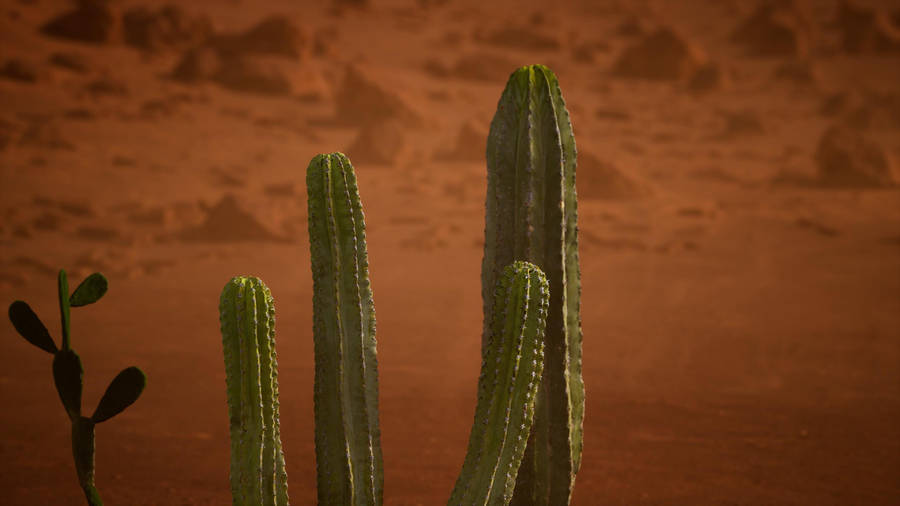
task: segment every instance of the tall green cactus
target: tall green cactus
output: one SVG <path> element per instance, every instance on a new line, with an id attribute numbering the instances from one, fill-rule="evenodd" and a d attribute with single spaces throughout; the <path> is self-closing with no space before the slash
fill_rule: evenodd
<path id="1" fill-rule="evenodd" d="M 107 292 L 108 280 L 100 273 L 90 275 L 69 295 L 67 274 L 61 269 L 58 276 L 58 296 L 61 318 L 61 348 L 57 348 L 46 327 L 27 303 L 17 300 L 10 305 L 8 315 L 15 328 L 28 342 L 45 351 L 54 355 L 52 370 L 57 391 L 71 423 L 72 448 L 77 477 L 90 506 L 103 506 L 94 479 L 95 425 L 115 416 L 136 401 L 146 387 L 146 375 L 136 367 L 129 367 L 121 371 L 109 385 L 93 414 L 89 418 L 81 414 L 84 369 L 79 355 L 71 348 L 70 325 L 70 308 L 96 303 Z"/>
<path id="2" fill-rule="evenodd" d="M 222 291 L 219 305 L 225 364 L 231 440 L 231 487 L 234 506 L 283 506 L 288 504 L 287 477 L 280 438 L 277 366 L 275 343 L 275 315 L 274 302 L 269 290 L 262 281 L 254 277 L 235 277 L 226 284 Z"/>
<path id="3" fill-rule="evenodd" d="M 547 278 L 537 267 L 530 263 L 517 261 L 505 268 L 494 293 L 494 310 L 491 328 L 484 351 L 478 386 L 478 401 L 467 453 L 462 470 L 450 498 L 449 505 L 507 505 L 512 497 L 517 475 L 532 425 L 536 395 L 541 381 L 544 362 L 544 331 L 549 298 Z"/>
<path id="4" fill-rule="evenodd" d="M 513 72 L 500 99 L 490 129 L 487 145 L 488 184 L 486 203 L 485 247 L 482 271 L 482 291 L 484 307 L 484 325 L 483 346 L 487 346 L 494 307 L 491 291 L 503 267 L 516 260 L 528 260 L 542 269 L 548 276 L 550 291 L 543 379 L 538 397 L 533 430 L 518 477 L 512 504 L 559 505 L 568 504 L 581 459 L 584 406 L 584 387 L 581 370 L 580 285 L 576 226 L 577 218 L 575 182 L 576 151 L 573 131 L 556 76 L 544 66 L 531 64 Z"/>
<path id="5" fill-rule="evenodd" d="M 353 168 L 348 158 L 340 153 L 314 156 L 307 169 L 309 236 L 313 282 L 315 377 L 314 389 L 318 498 L 319 505 L 381 505 L 383 492 L 383 471 L 378 414 L 378 385 L 374 306 L 369 279 L 364 217 Z"/>

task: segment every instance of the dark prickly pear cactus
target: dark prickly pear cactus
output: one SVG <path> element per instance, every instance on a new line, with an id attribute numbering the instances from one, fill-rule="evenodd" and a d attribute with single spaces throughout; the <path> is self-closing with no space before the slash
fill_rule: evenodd
<path id="1" fill-rule="evenodd" d="M 581 459 L 584 406 L 584 387 L 581 370 L 580 286 L 576 223 L 577 219 L 575 180 L 576 152 L 573 131 L 556 76 L 543 65 L 521 67 L 512 74 L 500 99 L 490 129 L 487 145 L 488 184 L 486 203 L 485 249 L 482 271 L 482 290 L 484 306 L 483 348 L 487 346 L 495 309 L 492 291 L 503 268 L 515 260 L 528 260 L 544 271 L 549 281 L 550 297 L 546 328 L 545 365 L 535 411 L 534 426 L 518 477 L 512 504 L 557 506 L 568 504 Z"/>
<path id="2" fill-rule="evenodd" d="M 274 302 L 269 290 L 262 281 L 254 277 L 235 277 L 226 284 L 221 294 L 219 308 L 225 363 L 231 442 L 231 487 L 234 506 L 284 506 L 288 504 L 287 477 L 280 437 L 278 374 L 275 345 L 275 315 Z"/>
<path id="3" fill-rule="evenodd" d="M 94 506 L 103 505 L 94 482 L 95 425 L 115 416 L 138 399 L 146 385 L 146 375 L 137 367 L 129 367 L 120 372 L 110 384 L 91 417 L 81 416 L 81 405 L 83 386 L 83 368 L 79 355 L 71 348 L 70 327 L 70 308 L 83 306 L 96 302 L 106 293 L 108 285 L 106 278 L 101 273 L 94 273 L 84 280 L 70 296 L 65 270 L 60 270 L 58 280 L 58 289 L 62 328 L 61 348 L 57 348 L 47 329 L 27 303 L 17 300 L 10 305 L 8 313 L 11 321 L 18 332 L 30 343 L 54 356 L 52 367 L 54 382 L 63 405 L 71 421 L 72 450 L 77 476 L 89 505 Z"/>
<path id="4" fill-rule="evenodd" d="M 354 506 L 382 504 L 383 471 L 378 414 L 378 384 L 374 306 L 369 278 L 364 216 L 353 168 L 348 158 L 340 152 L 313 157 L 307 171 L 309 233 L 313 282 L 313 298 L 315 373 L 314 390 L 318 499 L 319 505 Z"/>
<path id="5" fill-rule="evenodd" d="M 544 362 L 544 328 L 549 299 L 548 282 L 543 273 L 531 263 L 518 261 L 506 267 L 500 278 L 494 296 L 494 313 L 484 352 L 478 386 L 478 401 L 465 462 L 450 499 L 447 505 L 505 505 L 509 503 L 515 487 L 517 474 L 532 425 L 536 395 L 540 386 Z"/>

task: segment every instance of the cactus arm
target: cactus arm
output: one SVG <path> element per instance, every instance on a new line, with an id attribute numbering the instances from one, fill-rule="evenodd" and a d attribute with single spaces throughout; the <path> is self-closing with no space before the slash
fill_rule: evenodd
<path id="1" fill-rule="evenodd" d="M 67 276 L 65 270 L 60 270 L 58 276 L 58 292 L 61 320 L 62 341 L 61 346 L 61 350 L 66 350 L 70 349 L 70 303 Z"/>
<path id="2" fill-rule="evenodd" d="M 315 390 L 317 475 L 320 504 L 361 505 L 382 504 L 383 475 L 378 418 L 378 395 L 374 305 L 369 281 L 364 218 L 354 171 L 348 158 L 339 153 L 313 157 L 307 172 L 310 247 L 313 277 L 314 339 L 316 362 Z"/>
<path id="3" fill-rule="evenodd" d="M 512 74 L 500 100 L 491 128 L 487 149 L 488 185 L 484 260 L 482 270 L 483 295 L 506 263 L 519 259 L 531 261 L 545 272 L 551 288 L 546 327 L 545 368 L 535 410 L 533 431 L 519 474 L 513 504 L 568 505 L 580 459 L 584 390 L 580 375 L 581 341 L 579 309 L 580 277 L 578 271 L 577 238 L 574 177 L 576 152 L 572 130 L 556 78 L 545 66 L 534 65 L 521 68 Z M 492 316 L 491 300 L 485 297 L 485 329 Z"/>
<path id="4" fill-rule="evenodd" d="M 512 496 L 517 474 L 532 423 L 534 405 L 543 367 L 544 326 L 549 295 L 547 280 L 538 268 L 526 262 L 516 262 L 506 268 L 499 279 L 495 294 L 495 315 L 482 363 L 475 418 L 463 467 L 448 504 L 506 505 Z"/>

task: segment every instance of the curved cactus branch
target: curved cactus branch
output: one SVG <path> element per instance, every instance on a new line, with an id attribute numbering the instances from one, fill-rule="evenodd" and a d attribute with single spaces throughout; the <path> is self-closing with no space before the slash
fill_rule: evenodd
<path id="1" fill-rule="evenodd" d="M 484 324 L 483 347 L 487 344 L 494 308 L 491 293 L 502 268 L 515 260 L 528 260 L 542 269 L 549 279 L 550 299 L 547 320 L 544 376 L 538 398 L 533 431 L 519 475 L 513 504 L 568 505 L 581 458 L 584 405 L 584 387 L 581 371 L 580 282 L 577 245 L 577 216 L 575 182 L 576 151 L 573 132 L 556 76 L 543 65 L 531 65 L 516 70 L 511 76 L 501 97 L 491 125 L 487 147 L 488 187 L 486 204 L 485 250 L 482 271 L 482 290 L 484 306 Z"/>
<path id="2" fill-rule="evenodd" d="M 275 317 L 274 302 L 269 290 L 262 281 L 254 277 L 235 277 L 226 284 L 222 292 L 219 305 L 225 364 L 231 440 L 231 487 L 234 506 L 280 506 L 288 504 L 287 477 L 280 437 L 280 420 L 278 399 L 277 364 L 275 348 Z"/>
<path id="3" fill-rule="evenodd" d="M 507 505 L 512 497 L 518 471 L 532 425 L 536 395 L 541 381 L 544 362 L 544 332 L 549 296 L 548 282 L 543 273 L 534 264 L 518 261 L 506 267 L 495 291 L 493 320 L 484 353 L 478 385 L 478 401 L 465 462 L 448 505 Z"/>
<path id="4" fill-rule="evenodd" d="M 340 153 L 314 156 L 307 171 L 309 231 L 313 280 L 313 291 L 315 370 L 315 414 L 318 500 L 320 505 L 381 505 L 383 492 L 383 474 L 378 415 L 378 386 L 374 306 L 369 279 L 364 217 L 353 168 L 348 158 Z"/>

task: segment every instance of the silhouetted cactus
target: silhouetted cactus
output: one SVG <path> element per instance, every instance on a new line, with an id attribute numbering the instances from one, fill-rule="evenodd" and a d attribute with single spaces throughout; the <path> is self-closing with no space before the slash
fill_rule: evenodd
<path id="1" fill-rule="evenodd" d="M 103 505 L 94 482 L 95 425 L 116 415 L 138 399 L 146 385 L 146 375 L 136 367 L 129 367 L 120 372 L 109 385 L 93 414 L 89 418 L 81 415 L 81 406 L 83 383 L 83 368 L 79 355 L 71 348 L 70 327 L 70 308 L 91 304 L 97 301 L 106 293 L 108 285 L 106 278 L 101 273 L 94 273 L 84 280 L 73 293 L 69 296 L 67 276 L 64 270 L 60 270 L 58 278 L 58 290 L 62 333 L 61 348 L 57 348 L 47 329 L 27 303 L 17 300 L 10 305 L 8 312 L 11 321 L 18 332 L 29 342 L 37 347 L 54 355 L 52 367 L 55 386 L 71 422 L 71 430 L 73 457 L 79 482 L 86 496 L 88 504 L 92 506 Z"/>
<path id="2" fill-rule="evenodd" d="M 219 305 L 225 364 L 231 440 L 231 469 L 230 474 L 233 505 L 238 506 L 284 506 L 288 504 L 287 477 L 280 437 L 280 424 L 275 336 L 275 315 L 274 302 L 269 290 L 262 281 L 254 277 L 235 277 L 226 284 L 222 291 Z"/>
<path id="3" fill-rule="evenodd" d="M 315 386 L 314 390 L 318 499 L 320 505 L 381 505 L 383 492 L 383 471 L 378 414 L 378 385 L 375 312 L 369 279 L 364 217 L 354 171 L 349 159 L 341 153 L 314 156 L 307 169 L 309 232 L 313 281 L 313 302 L 315 369 Z"/>
<path id="4" fill-rule="evenodd" d="M 492 291 L 503 268 L 515 260 L 527 260 L 542 268 L 549 281 L 550 297 L 546 328 L 545 365 L 536 407 L 533 431 L 519 472 L 512 504 L 568 505 L 581 458 L 584 405 L 584 387 L 581 370 L 580 283 L 577 241 L 577 216 L 575 182 L 576 151 L 573 131 L 556 76 L 544 66 L 531 64 L 513 72 L 500 99 L 490 129 L 487 145 L 488 184 L 486 204 L 485 248 L 482 272 L 482 291 L 484 307 L 483 347 L 487 346 L 495 309 Z"/>
<path id="5" fill-rule="evenodd" d="M 506 267 L 495 290 L 493 319 L 484 352 L 478 386 L 478 401 L 465 462 L 447 505 L 507 505 L 512 497 L 518 471 L 532 425 L 536 395 L 540 384 L 544 363 L 544 329 L 549 298 L 547 278 L 534 264 L 518 261 Z"/>

